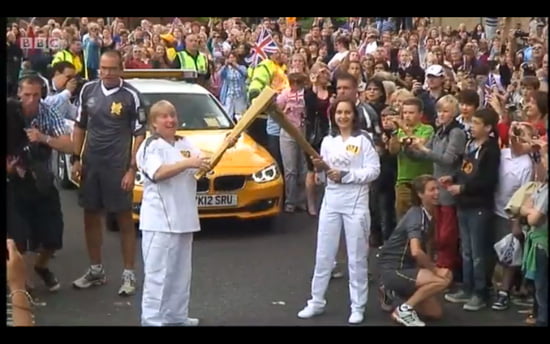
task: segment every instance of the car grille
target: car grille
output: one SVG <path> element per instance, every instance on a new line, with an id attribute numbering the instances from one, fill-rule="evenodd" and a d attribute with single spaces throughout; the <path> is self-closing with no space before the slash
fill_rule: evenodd
<path id="1" fill-rule="evenodd" d="M 204 177 L 197 181 L 197 192 L 207 192 L 209 189 L 209 180 L 205 177 Z"/>
<path id="2" fill-rule="evenodd" d="M 241 189 L 244 185 L 246 177 L 244 176 L 222 176 L 214 179 L 214 191 L 232 191 Z"/>

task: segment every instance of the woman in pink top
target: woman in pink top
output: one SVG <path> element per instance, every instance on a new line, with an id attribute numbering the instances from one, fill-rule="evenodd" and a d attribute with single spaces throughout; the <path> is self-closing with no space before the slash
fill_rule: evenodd
<path id="1" fill-rule="evenodd" d="M 294 212 L 297 207 L 305 211 L 305 181 L 306 169 L 305 158 L 300 147 L 293 137 L 281 128 L 280 135 L 280 150 L 283 163 L 285 182 L 285 191 L 286 195 L 284 211 L 289 213 Z M 303 133 L 305 133 L 305 107 L 304 90 L 307 78 L 306 74 L 300 73 L 292 73 L 288 76 L 290 87 L 283 90 L 277 98 L 277 104 L 284 113 L 290 122 Z"/>

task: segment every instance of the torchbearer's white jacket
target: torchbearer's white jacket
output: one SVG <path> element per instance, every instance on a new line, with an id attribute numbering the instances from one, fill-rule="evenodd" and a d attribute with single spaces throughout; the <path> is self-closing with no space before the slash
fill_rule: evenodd
<path id="1" fill-rule="evenodd" d="M 186 137 L 177 137 L 174 146 L 158 136 L 151 136 L 145 140 L 138 150 L 136 159 L 139 170 L 144 175 L 143 194 L 140 213 L 140 229 L 143 230 L 174 233 L 186 233 L 200 231 L 200 225 L 196 200 L 196 191 L 197 183 L 193 175 L 198 169 L 188 169 L 170 178 L 153 182 L 153 177 L 159 168 L 165 164 L 172 164 L 192 156 L 199 156 L 201 152 Z"/>
<path id="2" fill-rule="evenodd" d="M 353 214 L 357 211 L 368 211 L 368 205 L 369 183 L 377 179 L 380 173 L 380 161 L 379 156 L 369 135 L 366 131 L 358 131 L 344 141 L 341 135 L 331 136 L 326 136 L 323 140 L 321 146 L 321 156 L 331 169 L 336 169 L 342 171 L 342 178 L 340 183 L 334 182 L 327 178 L 327 182 L 324 196 L 323 205 L 327 210 L 349 214 Z"/>

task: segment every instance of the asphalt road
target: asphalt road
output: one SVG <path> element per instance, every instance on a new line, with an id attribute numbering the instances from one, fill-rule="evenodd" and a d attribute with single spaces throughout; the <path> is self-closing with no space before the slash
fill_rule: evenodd
<path id="1" fill-rule="evenodd" d="M 311 277 L 313 269 L 317 221 L 303 213 L 281 215 L 271 230 L 241 223 L 228 221 L 203 223 L 201 232 L 195 236 L 193 251 L 193 273 L 190 308 L 190 316 L 201 318 L 201 326 L 346 326 L 349 313 L 348 287 L 346 278 L 331 281 L 327 296 L 328 303 L 325 314 L 308 320 L 297 319 L 296 313 L 304 307 L 309 296 Z M 37 281 L 35 295 L 43 304 L 36 312 L 36 325 L 72 326 L 101 325 L 122 326 L 139 326 L 141 293 L 125 299 L 117 295 L 122 268 L 118 233 L 107 232 L 104 236 L 104 263 L 109 281 L 106 285 L 88 290 L 76 290 L 71 287 L 71 282 L 85 272 L 88 265 L 83 232 L 82 211 L 78 206 L 76 191 L 62 191 L 61 195 L 65 226 L 65 248 L 58 252 L 51 265 L 52 269 L 59 277 L 63 287 L 56 293 L 50 293 Z M 505 312 L 497 312 L 487 309 L 477 312 L 465 312 L 457 305 L 445 304 L 445 319 L 427 325 L 469 325 L 508 326 L 521 325 L 522 317 L 515 306 Z M 389 314 L 379 309 L 374 282 L 370 288 L 364 326 L 398 326 L 390 320 Z M 139 284 L 142 280 L 141 255 L 139 249 L 137 269 Z M 374 252 L 371 252 L 371 266 L 376 275 Z"/>

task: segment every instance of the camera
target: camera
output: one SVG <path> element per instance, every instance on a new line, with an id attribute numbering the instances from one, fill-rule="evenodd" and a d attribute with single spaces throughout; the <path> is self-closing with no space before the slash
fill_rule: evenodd
<path id="1" fill-rule="evenodd" d="M 513 103 L 510 103 L 506 104 L 506 109 L 509 111 L 513 112 L 517 111 L 517 105 Z"/>
<path id="2" fill-rule="evenodd" d="M 408 138 L 404 138 L 403 141 L 402 141 L 405 146 L 409 146 L 412 145 L 413 141 L 413 138 L 411 137 L 406 137 Z"/>
<path id="3" fill-rule="evenodd" d="M 85 79 L 79 75 L 77 75 L 70 79 L 72 80 L 72 79 L 76 80 L 77 84 L 77 86 L 71 98 L 71 100 L 72 100 L 79 96 L 84 85 L 88 80 Z"/>
<path id="4" fill-rule="evenodd" d="M 16 99 L 9 98 L 7 102 L 7 111 L 6 115 L 7 125 L 7 154 L 15 157 L 19 157 L 26 168 L 31 172 L 35 182 L 35 186 L 37 191 L 42 194 L 49 192 L 54 185 L 54 178 L 53 173 L 50 168 L 50 159 L 51 150 L 48 146 L 36 143 L 29 142 L 25 130 L 29 128 L 29 125 L 24 118 L 20 101 Z"/>
<path id="5" fill-rule="evenodd" d="M 524 38 L 529 36 L 529 33 L 525 32 L 521 30 L 516 30 L 514 33 L 514 37 L 517 38 Z"/>
<path id="6" fill-rule="evenodd" d="M 523 135 L 523 130 L 519 127 L 516 126 L 512 128 L 512 132 L 514 136 L 519 137 Z"/>

